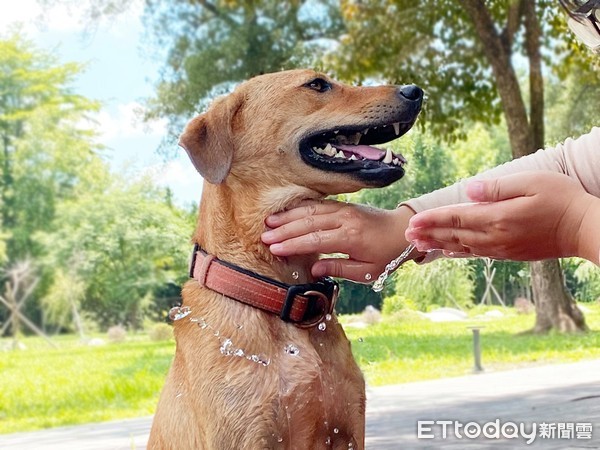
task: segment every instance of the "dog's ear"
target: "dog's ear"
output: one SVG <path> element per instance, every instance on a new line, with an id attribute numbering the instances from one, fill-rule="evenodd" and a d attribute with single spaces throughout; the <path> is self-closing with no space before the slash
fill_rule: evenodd
<path id="1" fill-rule="evenodd" d="M 232 136 L 232 129 L 234 117 L 241 107 L 243 102 L 243 97 L 239 92 L 235 92 L 214 102 L 207 112 L 194 118 L 189 122 L 180 138 L 179 145 L 185 149 L 197 171 L 210 183 L 219 184 L 226 178 L 230 170 L 233 157 L 234 147 Z"/>

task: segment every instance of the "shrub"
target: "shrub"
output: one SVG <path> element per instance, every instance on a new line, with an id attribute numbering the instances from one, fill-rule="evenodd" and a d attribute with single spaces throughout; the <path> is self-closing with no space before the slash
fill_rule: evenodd
<path id="1" fill-rule="evenodd" d="M 114 343 L 118 343 L 126 341 L 127 334 L 126 329 L 121 325 L 117 325 L 109 328 L 107 332 L 107 337 L 110 342 Z"/>
<path id="2" fill-rule="evenodd" d="M 399 297 L 398 301 L 406 303 L 406 294 L 410 295 L 411 302 L 421 311 L 426 311 L 435 306 L 447 306 L 461 309 L 472 305 L 474 291 L 473 270 L 466 259 L 440 259 L 427 264 L 421 265 L 409 263 L 401 267 L 395 276 L 395 291 Z M 384 300 L 384 312 L 386 310 Z"/>
<path id="3" fill-rule="evenodd" d="M 366 324 L 371 325 L 379 323 L 381 320 L 381 313 L 378 309 L 371 305 L 367 305 L 365 309 L 362 314 L 363 320 Z"/>
<path id="4" fill-rule="evenodd" d="M 162 341 L 167 341 L 173 339 L 173 330 L 171 326 L 165 323 L 156 323 L 149 329 L 148 334 L 150 340 L 155 342 Z"/>

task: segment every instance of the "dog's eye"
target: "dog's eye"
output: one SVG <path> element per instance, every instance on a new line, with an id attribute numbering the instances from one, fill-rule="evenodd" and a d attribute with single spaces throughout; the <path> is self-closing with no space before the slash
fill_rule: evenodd
<path id="1" fill-rule="evenodd" d="M 318 92 L 325 92 L 331 90 L 331 84 L 326 81 L 320 78 L 317 78 L 305 84 L 305 86 Z"/>

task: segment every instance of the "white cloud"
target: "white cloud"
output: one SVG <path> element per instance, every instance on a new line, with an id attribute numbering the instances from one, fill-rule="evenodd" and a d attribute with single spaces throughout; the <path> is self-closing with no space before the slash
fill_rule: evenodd
<path id="1" fill-rule="evenodd" d="M 100 135 L 100 140 L 105 143 L 115 139 L 141 137 L 161 137 L 166 135 L 167 131 L 167 123 L 166 119 L 156 120 L 149 122 L 143 122 L 144 106 L 137 102 L 133 101 L 125 104 L 121 104 L 110 110 L 105 109 L 101 110 L 95 118 Z"/>
<path id="2" fill-rule="evenodd" d="M 6 29 L 17 24 L 22 25 L 28 34 L 33 35 L 46 31 L 71 32 L 82 32 L 91 27 L 88 18 L 89 5 L 88 1 L 72 1 L 55 4 L 51 7 L 42 7 L 37 0 L 10 1 L 10 7 L 3 7 L 0 16 L 0 29 Z M 117 33 L 119 29 L 118 25 L 122 21 L 138 20 L 143 10 L 143 0 L 133 0 L 125 12 L 115 17 L 103 17 L 91 25 L 102 27 Z"/>
<path id="3" fill-rule="evenodd" d="M 184 155 L 176 159 L 163 164 L 147 168 L 145 173 L 150 174 L 157 183 L 162 186 L 169 187 L 178 201 L 183 204 L 188 204 L 193 202 L 198 203 L 200 199 L 202 191 L 203 179 L 186 156 Z"/>

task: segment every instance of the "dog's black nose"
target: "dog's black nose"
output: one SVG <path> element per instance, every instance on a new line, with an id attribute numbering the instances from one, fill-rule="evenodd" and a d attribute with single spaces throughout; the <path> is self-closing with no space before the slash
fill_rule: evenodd
<path id="1" fill-rule="evenodd" d="M 423 95 L 423 90 L 419 87 L 415 85 L 411 84 L 412 85 L 404 85 L 399 88 L 400 94 L 407 99 L 413 101 L 417 101 L 422 99 Z"/>

